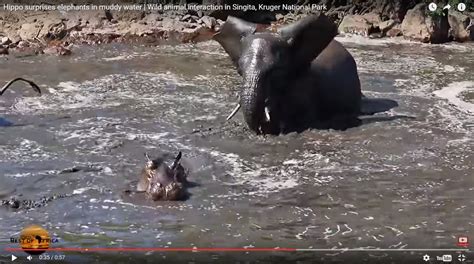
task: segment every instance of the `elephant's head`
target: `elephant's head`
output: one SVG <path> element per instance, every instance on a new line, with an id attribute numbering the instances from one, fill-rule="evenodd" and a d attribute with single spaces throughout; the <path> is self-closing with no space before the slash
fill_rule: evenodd
<path id="1" fill-rule="evenodd" d="M 243 78 L 243 82 L 240 97 L 240 105 L 243 110 L 244 118 L 250 129 L 258 133 L 263 132 L 272 126 L 268 109 L 273 108 L 271 96 L 288 87 L 289 82 L 304 70 L 309 69 L 310 64 L 332 40 L 337 33 L 337 26 L 325 16 L 321 14 L 306 17 L 295 23 L 279 29 L 277 33 L 267 32 L 257 32 L 257 25 L 234 17 L 228 17 L 220 32 L 215 35 L 214 39 L 219 42 L 231 58 L 239 73 Z"/>

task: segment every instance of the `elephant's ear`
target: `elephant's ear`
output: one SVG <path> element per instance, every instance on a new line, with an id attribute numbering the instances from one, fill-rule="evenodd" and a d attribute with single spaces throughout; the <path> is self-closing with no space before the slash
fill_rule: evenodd
<path id="1" fill-rule="evenodd" d="M 294 57 L 293 58 L 299 63 L 309 63 L 321 53 L 338 33 L 336 24 L 331 21 L 328 17 L 323 14 L 319 14 L 306 17 L 296 22 L 278 30 L 278 33 L 290 43 L 290 51 Z"/>
<path id="2" fill-rule="evenodd" d="M 229 15 L 226 21 L 219 32 L 213 36 L 213 39 L 220 43 L 221 45 L 231 58 L 234 64 L 234 65 L 238 66 L 238 61 L 241 55 L 241 39 L 247 35 L 255 33 L 257 25 Z"/>

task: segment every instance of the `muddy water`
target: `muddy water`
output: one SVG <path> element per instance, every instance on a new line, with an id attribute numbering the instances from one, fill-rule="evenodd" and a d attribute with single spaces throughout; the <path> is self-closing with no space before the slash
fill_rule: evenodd
<path id="1" fill-rule="evenodd" d="M 474 236 L 474 161 L 473 46 L 455 44 L 438 46 L 343 38 L 343 42 L 353 54 L 358 64 L 363 90 L 367 96 L 392 98 L 401 105 L 389 112 L 365 118 L 362 126 L 343 131 L 313 131 L 276 137 L 255 136 L 245 130 L 240 113 L 230 124 L 223 121 L 235 103 L 239 78 L 222 49 L 213 42 L 190 45 L 149 47 L 105 46 L 98 48 L 82 47 L 71 57 L 0 58 L 0 81 L 4 82 L 19 75 L 27 76 L 40 84 L 45 93 L 39 98 L 19 83 L 0 99 L 1 124 L 0 135 L 0 188 L 4 196 L 19 195 L 26 199 L 35 199 L 54 193 L 70 193 L 72 197 L 52 201 L 48 206 L 26 211 L 0 210 L 2 245 L 11 246 L 8 239 L 29 224 L 40 224 L 60 239 L 59 247 L 288 247 L 311 248 L 454 248 L 458 234 Z M 188 201 L 154 203 L 137 196 L 124 195 L 123 190 L 133 187 L 144 160 L 143 154 L 176 153 L 180 149 L 184 154 L 184 163 L 190 170 L 189 179 L 196 184 Z M 242 253 L 223 253 L 131 253 L 66 253 L 68 260 L 80 263 L 93 260 L 128 263 L 125 257 L 171 260 L 177 258 L 223 262 L 225 257 L 268 260 L 283 258 L 303 260 L 353 257 L 348 253 Z M 394 260 L 395 256 L 384 252 L 361 255 L 363 259 Z M 399 257 L 416 258 L 420 256 L 400 253 Z M 71 168 L 79 168 L 78 172 L 67 172 Z"/>

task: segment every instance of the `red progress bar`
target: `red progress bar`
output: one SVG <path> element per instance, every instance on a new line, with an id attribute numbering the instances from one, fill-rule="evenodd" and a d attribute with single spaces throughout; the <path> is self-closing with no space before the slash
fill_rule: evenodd
<path id="1" fill-rule="evenodd" d="M 129 247 L 99 248 L 94 247 L 90 248 L 59 248 L 37 249 L 8 248 L 5 248 L 6 251 L 14 252 L 21 251 L 51 251 L 74 252 L 89 252 L 112 251 L 117 251 L 140 252 L 147 251 L 170 252 L 291 252 L 296 251 L 296 248 L 133 248 Z"/>

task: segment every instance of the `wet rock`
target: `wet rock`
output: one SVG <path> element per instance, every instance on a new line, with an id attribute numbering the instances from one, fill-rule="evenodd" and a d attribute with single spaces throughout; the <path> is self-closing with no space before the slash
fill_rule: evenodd
<path id="1" fill-rule="evenodd" d="M 341 15 L 345 15 L 364 14 L 372 12 L 373 13 L 379 14 L 382 20 L 394 19 L 396 21 L 401 22 L 406 13 L 408 9 L 413 8 L 417 3 L 422 1 L 406 0 L 375 1 L 365 1 L 359 0 L 355 1 L 339 0 L 326 0 L 322 1 L 310 0 L 306 0 L 311 3 L 326 4 L 328 9 L 326 13 L 329 17 L 338 18 L 342 19 Z"/>
<path id="2" fill-rule="evenodd" d="M 375 37 L 377 38 L 385 36 L 390 29 L 398 24 L 395 20 L 391 19 L 382 22 L 380 15 L 373 13 L 367 13 L 363 15 L 348 15 L 344 17 L 339 27 L 339 31 L 343 33 L 347 33 L 356 34 L 364 36 Z"/>
<path id="3" fill-rule="evenodd" d="M 286 17 L 282 14 L 279 13 L 275 15 L 276 20 L 279 21 L 281 21 Z"/>
<path id="4" fill-rule="evenodd" d="M 385 36 L 389 37 L 393 37 L 402 36 L 402 34 L 401 25 L 399 24 L 390 29 L 386 32 Z"/>
<path id="5" fill-rule="evenodd" d="M 372 25 L 365 20 L 362 16 L 356 15 L 346 15 L 342 21 L 339 26 L 339 32 L 346 33 L 356 34 L 366 36 L 368 36 L 370 31 L 372 27 Z"/>
<path id="6" fill-rule="evenodd" d="M 64 38 L 67 34 L 66 24 L 62 21 L 61 22 L 55 23 L 51 23 L 45 26 L 47 30 L 44 35 L 44 38 L 51 40 L 56 39 L 60 39 Z"/>
<path id="7" fill-rule="evenodd" d="M 379 23 L 378 22 L 378 27 L 383 36 L 387 35 L 387 32 L 399 23 L 392 19 L 388 19 L 390 20 L 383 21 Z"/>
<path id="8" fill-rule="evenodd" d="M 179 21 L 191 23 L 200 23 L 200 21 L 199 17 L 198 17 L 194 15 L 187 14 L 185 15 L 179 19 L 177 20 Z"/>
<path id="9" fill-rule="evenodd" d="M 363 15 L 362 14 L 362 19 L 363 17 L 366 21 L 374 26 L 379 24 L 380 22 L 381 24 L 381 19 L 379 14 L 375 13 L 367 13 Z"/>
<path id="10" fill-rule="evenodd" d="M 87 26 L 92 29 L 97 29 L 101 28 L 104 23 L 104 19 L 103 19 L 99 17 L 91 17 L 85 21 L 86 26 Z"/>
<path id="11" fill-rule="evenodd" d="M 186 12 L 178 12 L 172 11 L 164 13 L 156 12 L 128 11 L 112 12 L 98 11 L 82 11 L 52 12 L 38 12 L 33 15 L 24 16 L 18 13 L 9 15 L 8 21 L 3 25 L 5 14 L 0 12 L 0 31 L 2 35 L 8 37 L 12 43 L 7 45 L 10 51 L 20 56 L 26 56 L 41 53 L 41 49 L 35 49 L 21 45 L 17 45 L 20 40 L 34 41 L 44 46 L 52 40 L 65 40 L 77 43 L 94 45 L 112 42 L 137 42 L 156 43 L 162 40 L 167 40 L 167 36 L 178 36 L 174 40 L 182 39 L 184 42 L 206 40 L 210 38 L 207 31 L 201 29 L 202 27 L 213 30 L 225 21 L 217 21 L 215 18 L 203 15 L 200 20 L 198 12 L 189 13 L 186 17 Z M 66 55 L 71 53 L 68 47 L 48 47 L 43 51 L 48 54 Z M 0 36 L 0 41 L 4 40 Z"/>
<path id="12" fill-rule="evenodd" d="M 178 22 L 173 19 L 168 17 L 165 17 L 161 22 L 161 27 L 165 30 L 173 30 L 177 28 L 176 25 L 177 23 Z"/>
<path id="13" fill-rule="evenodd" d="M 430 12 L 427 8 L 426 4 L 422 3 L 417 5 L 412 9 L 409 9 L 402 23 L 402 31 L 404 36 L 411 39 L 416 40 L 423 42 L 436 43 L 443 43 L 448 41 L 448 32 L 449 26 L 447 17 L 443 15 L 438 15 L 434 13 L 428 13 Z"/>
<path id="14" fill-rule="evenodd" d="M 84 26 L 85 26 L 85 23 L 83 23 L 83 19 L 82 18 L 78 18 L 70 17 L 65 21 L 66 27 L 68 30 L 77 29 L 75 30 L 80 30 L 81 25 Z"/>
<path id="15" fill-rule="evenodd" d="M 474 30 L 472 27 L 468 29 L 469 24 L 470 24 L 472 19 L 467 15 L 457 11 L 453 10 L 449 11 L 448 20 L 450 28 L 449 30 L 449 34 L 454 40 L 462 42 L 470 40 L 474 40 Z"/>
<path id="16" fill-rule="evenodd" d="M 38 47 L 27 47 L 29 48 L 19 49 L 15 49 L 13 53 L 11 54 L 18 58 L 34 56 L 37 55 L 42 54 L 44 53 L 42 48 Z"/>
<path id="17" fill-rule="evenodd" d="M 17 46 L 17 44 L 21 41 L 21 37 L 17 34 L 13 35 L 10 35 L 9 37 L 11 41 L 11 42 L 8 46 L 9 48 L 13 48 Z"/>
<path id="18" fill-rule="evenodd" d="M 80 166 L 75 166 L 70 168 L 64 169 L 59 173 L 62 174 L 71 173 L 82 172 L 99 172 L 103 170 L 103 168 L 99 166 L 88 165 L 84 166 L 82 165 L 78 165 Z"/>
<path id="19" fill-rule="evenodd" d="M 9 37 L 2 37 L 0 40 L 0 45 L 8 45 L 12 43 Z"/>
<path id="20" fill-rule="evenodd" d="M 24 40 L 31 40 L 35 38 L 42 39 L 58 39 L 62 38 L 66 36 L 66 26 L 65 22 L 67 18 L 62 14 L 58 12 L 50 12 L 48 13 L 39 13 L 35 16 L 33 20 L 28 20 L 29 23 L 23 24 L 20 33 L 21 38 Z"/>
<path id="21" fill-rule="evenodd" d="M 16 46 L 16 48 L 20 49 L 23 48 L 28 47 L 30 46 L 29 42 L 22 40 L 18 42 Z"/>
<path id="22" fill-rule="evenodd" d="M 43 54 L 43 49 L 40 45 L 36 43 L 32 43 L 25 41 L 20 41 L 16 47 L 12 49 L 8 50 L 10 54 L 16 57 L 25 57 L 34 56 L 39 54 Z"/>
<path id="23" fill-rule="evenodd" d="M 209 34 L 209 30 L 204 27 L 200 26 L 199 26 L 195 28 L 186 28 L 182 30 L 178 33 L 178 40 L 181 42 L 186 43 L 191 42 L 195 42 L 201 37 L 205 36 Z"/>
<path id="24" fill-rule="evenodd" d="M 298 21 L 299 15 L 292 12 L 291 12 L 287 14 L 282 17 L 280 15 L 281 19 L 281 22 L 284 23 L 291 23 L 296 21 L 297 19 Z"/>
<path id="25" fill-rule="evenodd" d="M 91 43 L 95 44 L 121 41 L 126 42 L 130 40 L 134 42 L 146 41 L 171 36 L 177 36 L 176 40 L 184 42 L 194 42 L 209 39 L 210 34 L 216 31 L 225 21 L 214 17 L 207 11 L 201 12 L 189 10 L 184 12 L 173 11 L 167 12 L 117 11 L 108 12 L 102 11 L 90 11 L 86 12 L 74 11 L 52 14 L 48 12 L 41 12 L 33 17 L 23 18 L 19 17 L 16 30 L 14 25 L 3 33 L 13 42 L 7 46 L 14 49 L 19 39 L 15 40 L 11 37 L 16 34 L 23 39 L 38 39 L 39 43 L 53 39 L 64 39 L 82 43 L 87 39 L 91 39 Z M 341 32 L 358 34 L 374 38 L 385 36 L 398 36 L 402 34 L 401 26 L 396 18 L 391 19 L 386 15 L 382 17 L 368 4 L 355 9 L 352 4 L 345 14 L 353 12 L 353 15 L 347 15 L 339 26 Z M 277 20 L 275 28 L 298 20 L 307 15 L 305 12 L 299 13 L 292 12 L 284 14 L 272 14 Z M 43 51 L 48 54 L 70 54 L 67 49 L 55 47 L 48 47 Z M 265 13 L 255 15 L 261 18 L 252 18 L 250 14 L 240 14 L 247 19 L 254 19 L 261 20 Z M 436 38 L 430 36 L 429 42 L 436 42 Z M 335 5 L 334 10 L 338 9 L 342 6 Z M 2 29 L 2 20 L 0 20 L 0 32 Z M 392 5 L 390 13 L 396 9 Z"/>
<path id="26" fill-rule="evenodd" d="M 211 29 L 215 27 L 217 23 L 215 18 L 207 16 L 203 16 L 201 19 L 201 20 L 205 27 L 210 28 L 211 28 Z"/>
<path id="27" fill-rule="evenodd" d="M 219 31 L 221 27 L 224 23 L 225 22 L 219 19 L 216 19 L 216 24 L 214 28 L 214 30 Z"/>
<path id="28" fill-rule="evenodd" d="M 158 22 L 163 20 L 163 17 L 159 14 L 155 13 L 151 13 L 151 14 L 146 15 L 144 19 L 142 20 L 144 21 L 149 25 L 156 25 Z"/>
<path id="29" fill-rule="evenodd" d="M 22 24 L 20 29 L 18 33 L 21 39 L 25 40 L 34 39 L 39 33 L 43 26 L 37 23 L 24 23 L 26 24 Z"/>
<path id="30" fill-rule="evenodd" d="M 0 47 L 0 55 L 8 55 L 9 54 L 8 49 L 9 48 L 4 47 Z"/>
<path id="31" fill-rule="evenodd" d="M 184 15 L 181 19 L 181 21 L 186 21 L 190 19 L 191 17 L 191 15 L 189 14 Z"/>
<path id="32" fill-rule="evenodd" d="M 44 54 L 53 55 L 63 56 L 70 55 L 72 54 L 71 50 L 65 47 L 59 46 L 51 46 L 53 47 L 48 47 L 43 50 Z"/>
<path id="33" fill-rule="evenodd" d="M 380 17 L 376 14 L 370 13 L 363 15 L 346 15 L 339 26 L 339 31 L 343 33 L 348 33 L 360 35 L 364 36 L 368 36 L 372 33 L 378 31 L 378 26 L 381 21 Z"/>
<path id="34" fill-rule="evenodd" d="M 130 22 L 136 22 L 143 19 L 145 17 L 146 13 L 143 11 L 127 10 L 129 11 L 123 11 L 115 12 L 113 16 L 113 18 L 119 20 L 117 21 Z"/>
<path id="35" fill-rule="evenodd" d="M 369 38 L 374 39 L 381 38 L 385 36 L 380 32 L 374 32 L 376 33 L 371 33 L 369 36 Z"/>
<path id="36" fill-rule="evenodd" d="M 152 33 L 151 29 L 145 24 L 139 22 L 127 23 L 119 22 L 119 23 L 118 27 L 114 30 L 108 31 L 111 33 L 115 33 L 121 36 L 130 35 L 132 35 L 143 36 L 144 34 L 148 34 Z"/>
<path id="37" fill-rule="evenodd" d="M 106 21 L 107 21 L 106 16 L 104 11 L 91 11 L 83 12 L 77 11 L 75 12 L 68 12 L 68 20 L 66 24 L 67 28 L 71 28 L 78 27 L 78 29 L 81 29 L 86 27 L 92 29 L 97 29 L 102 27 Z"/>
<path id="38" fill-rule="evenodd" d="M 416 5 L 417 2 L 412 0 L 395 0 L 391 1 L 383 1 L 377 2 L 383 5 L 389 5 L 384 8 L 382 8 L 381 13 L 382 11 L 381 16 L 388 16 L 388 18 L 393 19 L 399 23 L 401 23 L 408 10 L 412 8 Z"/>
<path id="39" fill-rule="evenodd" d="M 54 194 L 49 196 L 45 196 L 37 200 L 18 199 L 17 197 L 13 197 L 7 200 L 1 200 L 0 204 L 3 206 L 8 207 L 12 209 L 20 209 L 27 210 L 41 207 L 46 206 L 52 201 L 59 199 L 71 197 L 73 195 L 69 194 Z"/>

